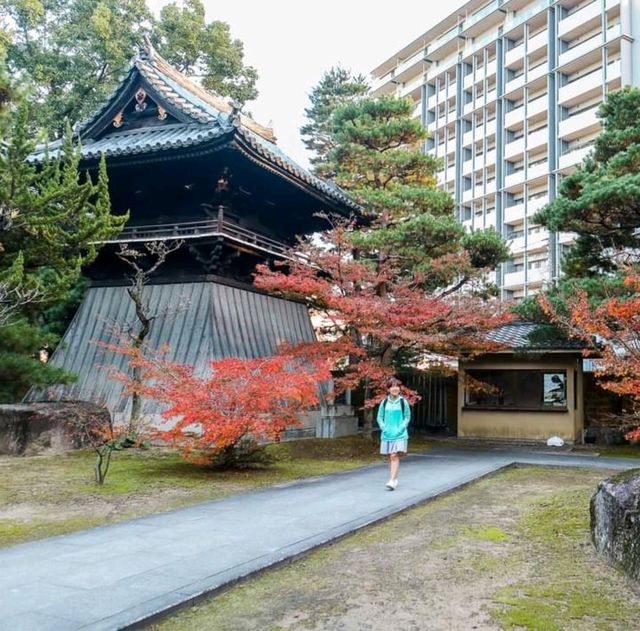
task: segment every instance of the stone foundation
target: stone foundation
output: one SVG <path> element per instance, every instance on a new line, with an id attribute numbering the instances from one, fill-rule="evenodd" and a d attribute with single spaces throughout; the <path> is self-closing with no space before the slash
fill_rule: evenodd
<path id="1" fill-rule="evenodd" d="M 106 409 L 94 404 L 85 402 L 62 402 L 58 403 L 39 403 L 8 405 L 0 405 L 0 455 L 30 455 L 48 453 L 61 453 L 83 446 L 75 436 L 65 421 L 72 417 L 91 415 L 104 420 L 105 424 L 109 422 L 109 413 Z"/>
<path id="2" fill-rule="evenodd" d="M 591 499 L 591 529 L 592 539 L 597 551 L 603 555 L 611 562 L 621 567 L 629 577 L 640 583 L 640 470 L 636 469 L 616 476 L 600 483 L 596 492 Z"/>

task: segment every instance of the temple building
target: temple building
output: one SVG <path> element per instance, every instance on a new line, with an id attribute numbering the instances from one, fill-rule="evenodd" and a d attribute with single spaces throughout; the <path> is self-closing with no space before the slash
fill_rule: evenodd
<path id="1" fill-rule="evenodd" d="M 172 67 L 147 42 L 107 101 L 90 118 L 75 128 L 82 152 L 81 169 L 96 174 L 101 156 L 106 158 L 113 213 L 131 213 L 124 232 L 104 245 L 96 261 L 86 270 L 91 286 L 51 361 L 79 376 L 75 384 L 49 389 L 30 398 L 89 400 L 107 405 L 116 421 L 128 418 L 130 399 L 122 396 L 122 385 L 108 374 L 106 367 L 125 368 L 124 358 L 100 347 L 99 342 L 115 342 L 117 334 L 135 325 L 134 305 L 127 293 L 127 266 L 115 255 L 123 242 L 138 247 L 153 241 L 183 242 L 160 267 L 145 290 L 150 312 L 157 316 L 148 339 L 150 346 L 170 345 L 170 358 L 205 371 L 208 360 L 230 356 L 253 357 L 273 354 L 281 343 L 314 340 L 314 331 L 305 305 L 267 295 L 251 287 L 255 264 L 284 258 L 298 236 L 324 229 L 323 221 L 315 215 L 323 211 L 349 217 L 359 207 L 337 186 L 316 177 L 287 157 L 278 147 L 273 131 L 240 112 L 238 108 L 199 86 Z M 32 161 L 43 161 L 45 147 L 32 155 Z M 60 142 L 45 149 L 52 154 L 60 150 Z M 154 414 L 152 402 L 146 402 L 145 413 Z M 306 433 L 316 433 L 311 420 Z"/>

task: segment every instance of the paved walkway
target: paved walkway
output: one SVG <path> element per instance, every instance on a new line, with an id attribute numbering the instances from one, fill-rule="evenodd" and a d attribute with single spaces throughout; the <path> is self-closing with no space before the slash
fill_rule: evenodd
<path id="1" fill-rule="evenodd" d="M 440 449 L 410 456 L 403 462 L 400 484 L 395 492 L 385 491 L 386 467 L 382 464 L 333 475 L 278 486 L 182 509 L 0 550 L 0 631 L 8 631 L 100 629 L 122 629 L 250 574 L 515 463 L 538 464 L 624 470 L 640 466 L 640 461 L 525 452 L 458 450 Z"/>

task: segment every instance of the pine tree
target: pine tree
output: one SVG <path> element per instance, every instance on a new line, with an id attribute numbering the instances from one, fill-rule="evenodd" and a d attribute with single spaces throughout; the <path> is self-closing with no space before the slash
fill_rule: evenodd
<path id="1" fill-rule="evenodd" d="M 603 131 L 596 140 L 593 153 L 580 167 L 561 182 L 558 197 L 533 219 L 554 231 L 573 232 L 577 234 L 576 242 L 565 260 L 564 270 L 567 277 L 585 279 L 600 277 L 615 270 L 615 263 L 611 258 L 611 252 L 623 249 L 638 249 L 640 245 L 640 139 L 640 88 L 627 88 L 611 94 L 598 111 L 603 124 Z"/>
<path id="2" fill-rule="evenodd" d="M 374 405 L 385 388 L 385 380 L 399 369 L 446 355 L 455 357 L 460 349 L 487 348 L 481 332 L 504 323 L 499 303 L 485 300 L 493 292 L 486 273 L 508 257 L 508 248 L 493 229 L 469 234 L 456 220 L 452 196 L 437 188 L 435 175 L 439 163 L 419 149 L 427 133 L 420 122 L 412 119 L 413 103 L 385 96 L 380 99 L 364 99 L 337 109 L 332 120 L 335 147 L 326 164 L 336 175 L 336 181 L 361 204 L 363 216 L 355 222 L 332 219 L 333 227 L 318 237 L 306 241 L 294 251 L 286 273 L 261 266 L 255 282 L 260 288 L 303 301 L 312 309 L 324 316 L 326 341 L 301 347 L 300 354 L 321 355 L 352 359 L 337 382 L 339 388 L 364 387 L 368 407 Z M 367 414 L 365 429 L 371 431 L 371 413 Z"/>
<path id="3" fill-rule="evenodd" d="M 332 124 L 336 147 L 329 156 L 328 167 L 335 172 L 336 182 L 356 199 L 369 217 L 370 225 L 354 234 L 354 243 L 361 255 L 379 261 L 391 258 L 397 263 L 398 269 L 424 291 L 444 291 L 450 293 L 473 281 L 489 289 L 481 270 L 493 269 L 508 257 L 508 251 L 500 236 L 492 229 L 468 233 L 457 220 L 451 195 L 437 187 L 435 174 L 440 163 L 420 149 L 428 134 L 420 121 L 411 117 L 415 104 L 410 100 L 386 96 L 379 99 L 368 98 L 342 107 L 334 113 Z"/>
<path id="4" fill-rule="evenodd" d="M 306 148 L 314 154 L 310 161 L 314 167 L 319 168 L 326 163 L 328 154 L 335 147 L 335 143 L 331 128 L 331 117 L 335 110 L 339 107 L 364 96 L 369 90 L 368 82 L 363 75 L 354 75 L 349 71 L 337 66 L 325 72 L 320 81 L 313 89 L 309 97 L 312 106 L 305 109 L 305 115 L 309 122 L 304 125 L 300 130 Z"/>
<path id="5" fill-rule="evenodd" d="M 0 380 L 0 400 L 10 400 L 21 396 L 29 385 L 44 385 L 70 379 L 60 371 L 41 363 L 38 358 L 38 350 L 53 343 L 55 339 L 40 328 L 39 324 L 43 311 L 65 301 L 80 279 L 82 266 L 91 262 L 97 255 L 97 243 L 120 232 L 127 218 L 111 216 L 106 167 L 103 159 L 95 182 L 79 172 L 79 150 L 72 142 L 70 131 L 59 156 L 52 156 L 40 166 L 31 165 L 28 158 L 34 147 L 28 106 L 13 87 L 5 81 L 8 100 L 0 112 Z"/>

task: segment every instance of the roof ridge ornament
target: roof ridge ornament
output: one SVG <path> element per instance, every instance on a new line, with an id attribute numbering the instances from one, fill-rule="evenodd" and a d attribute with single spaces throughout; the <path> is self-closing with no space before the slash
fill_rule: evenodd
<path id="1" fill-rule="evenodd" d="M 139 47 L 138 58 L 144 60 L 154 60 L 157 56 L 157 52 L 151 41 L 149 34 L 145 33 L 143 36 L 143 44 Z"/>
<path id="2" fill-rule="evenodd" d="M 241 124 L 241 115 L 242 103 L 236 100 L 232 100 L 229 104 L 231 107 L 231 111 L 228 116 L 229 116 L 229 122 L 235 127 L 239 127 Z"/>

